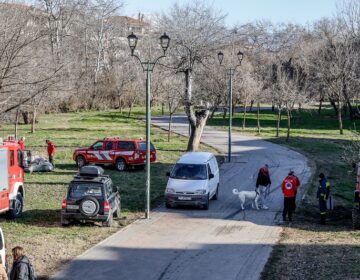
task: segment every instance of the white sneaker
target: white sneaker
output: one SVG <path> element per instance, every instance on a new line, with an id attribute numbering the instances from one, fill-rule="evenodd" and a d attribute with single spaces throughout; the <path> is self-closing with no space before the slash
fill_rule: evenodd
<path id="1" fill-rule="evenodd" d="M 270 208 L 268 207 L 264 205 L 263 204 L 262 209 L 267 210 Z"/>

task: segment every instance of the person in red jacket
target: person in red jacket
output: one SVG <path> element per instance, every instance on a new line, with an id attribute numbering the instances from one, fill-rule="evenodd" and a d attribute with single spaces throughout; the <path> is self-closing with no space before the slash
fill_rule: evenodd
<path id="1" fill-rule="evenodd" d="M 283 222 L 284 221 L 286 221 L 286 216 L 288 216 L 290 222 L 291 220 L 292 222 L 292 214 L 295 209 L 295 202 L 296 198 L 297 190 L 300 185 L 300 181 L 298 177 L 294 174 L 294 171 L 290 171 L 287 176 L 282 183 L 282 190 L 284 197 Z"/>
<path id="2" fill-rule="evenodd" d="M 55 147 L 54 143 L 47 139 L 46 141 L 47 145 L 47 150 L 49 161 L 53 166 L 55 168 L 54 162 L 55 148 Z"/>
<path id="3" fill-rule="evenodd" d="M 19 147 L 20 145 L 20 150 L 25 150 L 25 137 L 21 137 L 19 141 L 18 142 Z"/>

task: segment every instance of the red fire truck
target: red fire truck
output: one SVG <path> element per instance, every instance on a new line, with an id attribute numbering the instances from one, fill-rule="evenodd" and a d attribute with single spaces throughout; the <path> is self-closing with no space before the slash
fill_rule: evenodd
<path id="1" fill-rule="evenodd" d="M 14 137 L 9 137 L 5 142 L 0 139 L 0 213 L 7 213 L 9 218 L 16 218 L 21 216 L 23 208 L 24 192 L 24 162 L 23 164 L 24 155 L 16 141 Z"/>

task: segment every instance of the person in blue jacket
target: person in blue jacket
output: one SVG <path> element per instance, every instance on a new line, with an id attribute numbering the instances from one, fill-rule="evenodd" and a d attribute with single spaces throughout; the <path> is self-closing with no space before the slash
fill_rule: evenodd
<path id="1" fill-rule="evenodd" d="M 323 173 L 320 173 L 319 176 L 320 180 L 319 181 L 319 185 L 317 193 L 317 197 L 319 200 L 320 222 L 320 224 L 326 224 L 327 204 L 327 199 L 329 198 L 330 190 L 330 184 Z"/>

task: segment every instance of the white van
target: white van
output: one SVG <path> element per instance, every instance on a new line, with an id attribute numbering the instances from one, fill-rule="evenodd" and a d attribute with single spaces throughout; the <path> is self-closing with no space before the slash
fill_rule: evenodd
<path id="1" fill-rule="evenodd" d="M 8 263 L 7 265 L 6 249 L 4 235 L 2 230 L 0 227 L 0 251 L 1 259 L 2 263 L 6 269 L 7 271 L 7 267 Z"/>
<path id="2" fill-rule="evenodd" d="M 178 205 L 193 205 L 202 206 L 206 211 L 209 207 L 209 200 L 212 199 L 216 200 L 218 198 L 219 180 L 219 168 L 215 157 L 212 153 L 206 152 L 191 152 L 183 155 L 176 163 L 171 172 L 167 174 L 169 178 L 165 192 L 165 206 L 168 208 Z"/>

